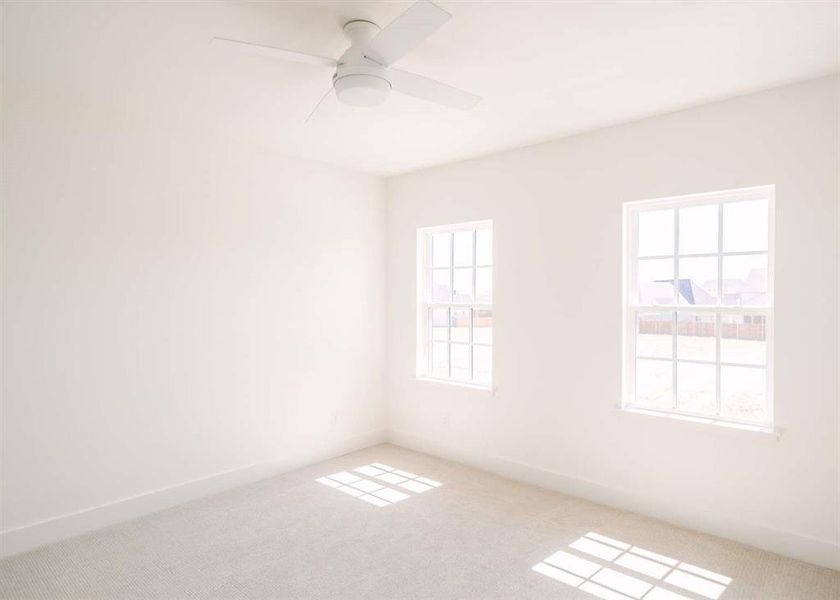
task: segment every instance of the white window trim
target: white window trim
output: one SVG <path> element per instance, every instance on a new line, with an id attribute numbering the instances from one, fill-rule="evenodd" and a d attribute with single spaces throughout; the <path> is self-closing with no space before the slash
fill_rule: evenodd
<path id="1" fill-rule="evenodd" d="M 431 339 L 429 317 L 430 308 L 437 307 L 493 309 L 493 303 L 477 303 L 435 302 L 427 299 L 426 295 L 429 284 L 426 276 L 431 274 L 431 245 L 429 241 L 434 234 L 443 232 L 454 233 L 459 231 L 487 229 L 491 231 L 492 256 L 493 260 L 489 266 L 492 270 L 493 294 L 496 284 L 495 278 L 496 252 L 492 220 L 483 220 L 420 228 L 417 231 L 417 269 L 416 304 L 417 308 L 416 349 L 416 367 L 415 380 L 443 384 L 483 391 L 494 391 L 493 382 L 495 371 L 495 336 L 492 344 L 487 345 L 491 348 L 491 380 L 487 383 L 479 383 L 448 378 L 435 377 L 431 375 L 430 362 L 431 358 L 430 347 Z M 473 292 L 475 292 L 475 269 L 473 275 Z M 495 329 L 496 315 L 494 310 L 493 315 L 493 324 Z M 451 277 L 454 277 L 454 268 L 451 268 Z M 449 252 L 455 252 L 453 244 Z M 472 254 L 475 261 L 475 246 Z M 473 343 L 472 338 L 468 344 L 472 347 Z"/>
<path id="2" fill-rule="evenodd" d="M 622 390 L 621 409 L 631 412 L 668 417 L 681 417 L 695 422 L 734 426 L 771 432 L 779 436 L 779 430 L 774 428 L 774 342 L 775 214 L 775 185 L 746 188 L 623 203 L 622 356 Z M 639 212 L 711 204 L 722 204 L 759 199 L 767 200 L 768 206 L 768 246 L 767 250 L 768 270 L 768 307 L 714 305 L 710 306 L 682 305 L 639 305 L 636 285 L 637 255 L 636 251 L 637 219 Z M 763 422 L 736 419 L 681 410 L 676 407 L 676 395 L 672 409 L 658 409 L 635 404 L 635 351 L 636 317 L 639 312 L 680 312 L 700 313 L 761 314 L 765 316 L 766 346 L 766 391 L 765 396 L 767 420 Z M 689 255 L 693 257 L 718 256 L 718 278 L 721 279 L 722 257 L 765 253 L 763 251 L 747 252 L 722 252 L 723 241 L 722 228 L 723 210 L 718 210 L 718 253 Z M 678 280 L 679 234 L 678 211 L 675 211 L 674 278 Z M 720 408 L 720 335 L 716 339 L 717 401 Z M 676 363 L 676 348 L 671 358 L 662 360 Z M 715 324 L 719 334 L 720 320 L 719 315 Z M 673 258 L 669 255 L 665 257 L 645 256 L 644 258 Z M 676 379 L 676 367 L 672 376 Z"/>

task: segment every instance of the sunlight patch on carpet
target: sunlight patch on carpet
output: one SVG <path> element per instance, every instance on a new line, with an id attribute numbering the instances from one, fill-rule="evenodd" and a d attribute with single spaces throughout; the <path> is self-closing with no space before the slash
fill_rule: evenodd
<path id="1" fill-rule="evenodd" d="M 386 483 L 416 494 L 423 493 L 441 486 L 441 482 L 377 462 L 355 468 L 351 471 L 343 471 L 316 479 L 317 482 L 364 501 L 378 507 L 385 507 L 411 497 L 411 495 L 400 490 L 384 485 Z"/>
<path id="2" fill-rule="evenodd" d="M 562 550 L 554 553 L 532 568 L 536 572 L 605 600 L 692 600 L 696 595 L 711 600 L 718 600 L 732 581 L 730 577 L 593 532 L 589 533 L 569 544 L 569 548 L 578 552 L 573 553 Z M 683 595 L 682 590 L 691 593 L 691 597 Z"/>

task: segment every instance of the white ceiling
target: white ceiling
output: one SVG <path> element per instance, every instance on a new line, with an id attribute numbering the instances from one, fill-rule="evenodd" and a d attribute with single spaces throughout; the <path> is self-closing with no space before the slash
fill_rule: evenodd
<path id="1" fill-rule="evenodd" d="M 351 18 L 365 18 L 385 26 L 411 2 L 142 3 L 56 3 L 4 4 L 4 71 L 6 95 L 22 88 L 46 90 L 68 102 L 95 104 L 106 114 L 121 112 L 169 127 L 192 128 L 250 140 L 274 151 L 330 162 L 377 174 L 390 175 L 545 140 L 840 71 L 840 2 L 487 2 L 439 0 L 439 4 L 454 15 L 451 21 L 396 66 L 455 85 L 485 97 L 472 112 L 454 111 L 395 94 L 377 109 L 346 108 L 333 99 L 306 125 L 303 120 L 330 84 L 331 72 L 307 65 L 288 64 L 207 45 L 212 36 L 229 37 L 338 57 L 347 45 L 339 27 Z"/>

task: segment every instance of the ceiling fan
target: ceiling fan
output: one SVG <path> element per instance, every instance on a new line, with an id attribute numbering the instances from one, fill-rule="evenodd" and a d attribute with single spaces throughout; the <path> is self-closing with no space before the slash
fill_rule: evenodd
<path id="1" fill-rule="evenodd" d="M 349 21 L 343 27 L 344 33 L 351 43 L 350 47 L 337 59 L 290 50 L 219 37 L 213 38 L 212 44 L 228 46 L 273 58 L 335 69 L 332 79 L 332 86 L 321 99 L 307 118 L 307 122 L 325 99 L 334 91 L 340 101 L 349 105 L 371 107 L 383 103 L 392 90 L 450 107 L 469 110 L 482 99 L 478 96 L 429 78 L 392 68 L 392 64 L 410 52 L 451 18 L 450 14 L 428 0 L 419 0 L 383 29 L 371 21 L 359 19 Z"/>

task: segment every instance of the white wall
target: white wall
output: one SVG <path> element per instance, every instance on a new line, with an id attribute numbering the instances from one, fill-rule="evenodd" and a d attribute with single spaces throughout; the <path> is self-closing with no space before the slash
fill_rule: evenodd
<path id="1" fill-rule="evenodd" d="M 112 105 L 91 105 L 32 82 L 16 81 L 6 87 L 3 111 L 3 263 L 2 545 L 5 554 L 310 461 L 371 444 L 384 438 L 385 204 L 382 180 L 328 166 L 269 154 L 253 146 L 196 131 L 166 129 Z M 186 483 L 188 487 L 165 490 L 159 499 L 136 496 Z M 77 515 L 67 514 L 115 502 L 120 504 Z M 233 470 L 215 482 L 194 480 Z"/>
<path id="2" fill-rule="evenodd" d="M 394 178 L 389 181 L 388 397 L 391 438 L 396 442 L 470 462 L 500 472 L 686 524 L 840 569 L 840 429 L 838 422 L 837 273 L 840 143 L 838 78 L 826 78 L 535 146 Z M 621 384 L 621 202 L 775 183 L 776 187 L 776 309 L 775 384 L 777 425 L 785 432 L 778 442 L 773 436 L 619 412 Z M 496 244 L 494 362 L 497 394 L 415 380 L 415 228 L 493 218 Z"/>

